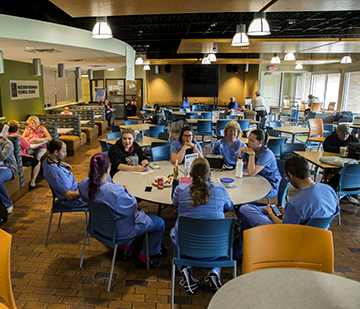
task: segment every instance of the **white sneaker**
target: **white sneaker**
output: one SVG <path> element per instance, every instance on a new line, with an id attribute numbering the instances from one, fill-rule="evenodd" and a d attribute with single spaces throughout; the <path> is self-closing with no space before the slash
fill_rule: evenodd
<path id="1" fill-rule="evenodd" d="M 220 276 L 218 272 L 213 269 L 208 272 L 208 276 L 205 277 L 204 281 L 210 283 L 210 290 L 215 291 L 219 290 L 222 286 L 220 279 Z"/>
<path id="2" fill-rule="evenodd" d="M 13 210 L 13 205 L 9 207 L 7 207 L 7 210 L 8 214 L 11 214 Z"/>

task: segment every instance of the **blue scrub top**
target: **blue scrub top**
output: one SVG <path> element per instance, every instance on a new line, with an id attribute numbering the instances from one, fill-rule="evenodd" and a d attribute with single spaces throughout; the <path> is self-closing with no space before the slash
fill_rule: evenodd
<path id="1" fill-rule="evenodd" d="M 186 109 L 186 108 L 190 108 L 190 103 L 188 101 L 184 100 L 181 102 L 181 103 L 179 108 Z"/>
<path id="2" fill-rule="evenodd" d="M 247 147 L 247 145 L 242 141 L 238 139 L 235 142 L 231 148 L 226 138 L 221 138 L 223 139 L 218 140 L 214 145 L 212 153 L 215 154 L 216 150 L 220 145 L 221 147 L 222 154 L 224 157 L 224 163 L 228 165 L 235 166 L 236 166 L 237 161 L 239 154 L 239 149 L 243 147 Z"/>

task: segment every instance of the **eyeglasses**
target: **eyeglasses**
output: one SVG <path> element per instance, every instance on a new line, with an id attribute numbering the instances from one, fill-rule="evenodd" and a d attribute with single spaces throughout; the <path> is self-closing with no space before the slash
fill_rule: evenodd
<path id="1" fill-rule="evenodd" d="M 184 135 L 182 136 L 186 138 L 187 137 L 192 137 L 192 134 L 188 135 Z"/>

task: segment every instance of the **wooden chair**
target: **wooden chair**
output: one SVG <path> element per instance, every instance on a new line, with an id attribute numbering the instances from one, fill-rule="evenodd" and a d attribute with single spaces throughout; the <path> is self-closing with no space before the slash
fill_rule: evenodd
<path id="1" fill-rule="evenodd" d="M 309 142 L 317 143 L 319 144 L 318 149 L 319 150 L 321 146 L 325 139 L 325 137 L 323 137 L 323 122 L 321 118 L 313 118 L 315 119 L 310 119 L 308 120 L 309 126 L 309 135 L 305 144 L 307 147 Z"/>
<path id="2" fill-rule="evenodd" d="M 311 104 L 311 106 L 310 111 L 315 112 L 319 112 L 323 109 L 322 108 L 323 103 L 321 102 L 315 102 Z"/>
<path id="3" fill-rule="evenodd" d="M 264 269 L 283 268 L 292 268 L 318 271 L 333 274 L 334 269 L 334 253 L 332 232 L 327 230 L 322 229 L 309 226 L 288 224 L 270 224 L 248 229 L 243 232 L 243 263 L 242 274 Z"/>
<path id="4" fill-rule="evenodd" d="M 328 106 L 328 111 L 335 111 L 336 102 L 330 102 Z"/>
<path id="5" fill-rule="evenodd" d="M 0 255 L 0 297 L 6 301 L 7 305 L 0 303 L 0 308 L 16 309 L 16 306 L 13 294 L 11 281 L 10 262 L 10 256 L 11 242 L 12 236 L 4 231 L 5 230 L 0 229 L 0 242 L 1 246 Z"/>

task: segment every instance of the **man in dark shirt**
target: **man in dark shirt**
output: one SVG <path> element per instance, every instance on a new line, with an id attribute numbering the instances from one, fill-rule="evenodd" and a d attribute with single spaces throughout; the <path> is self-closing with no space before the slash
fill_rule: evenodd
<path id="1" fill-rule="evenodd" d="M 347 124 L 340 124 L 332 134 L 330 135 L 325 139 L 323 147 L 324 147 L 324 151 L 331 152 L 340 153 L 340 147 L 347 147 L 348 142 L 359 142 L 358 138 L 354 137 L 356 136 L 351 135 L 351 129 L 349 125 Z"/>

